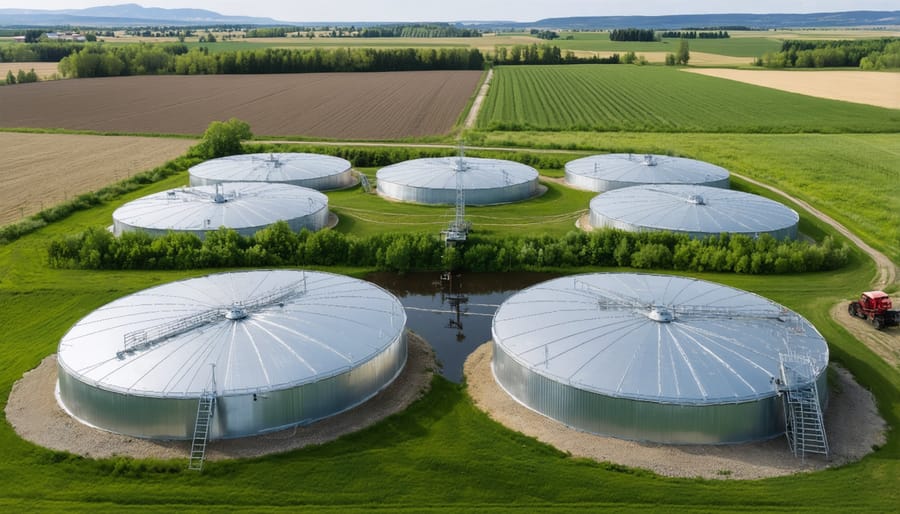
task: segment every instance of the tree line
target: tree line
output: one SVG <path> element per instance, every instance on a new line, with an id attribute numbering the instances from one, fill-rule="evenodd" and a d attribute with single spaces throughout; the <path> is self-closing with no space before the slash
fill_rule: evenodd
<path id="1" fill-rule="evenodd" d="M 644 42 L 659 41 L 659 38 L 653 29 L 625 28 L 627 29 L 615 29 L 610 32 L 609 40 L 613 41 L 640 41 Z"/>
<path id="2" fill-rule="evenodd" d="M 900 38 L 882 38 L 870 40 L 814 41 L 787 40 L 783 42 L 780 52 L 770 52 L 755 60 L 756 65 L 771 68 L 792 68 L 859 67 L 865 69 L 900 68 Z"/>
<path id="3" fill-rule="evenodd" d="M 515 45 L 511 47 L 500 47 L 493 53 L 489 53 L 486 59 L 498 65 L 515 65 L 548 64 L 552 65 L 567 64 L 617 64 L 621 62 L 619 54 L 613 54 L 608 57 L 593 56 L 583 57 L 578 57 L 571 51 L 562 52 L 558 46 L 546 44 L 540 45 L 532 44 L 530 45 Z"/>
<path id="4" fill-rule="evenodd" d="M 623 267 L 704 272 L 709 271 L 751 274 L 791 273 L 839 269 L 847 263 L 850 250 L 827 237 L 819 244 L 776 240 L 767 234 L 755 239 L 742 235 L 723 235 L 697 240 L 682 234 L 648 232 L 636 233 L 613 230 L 602 230 L 589 233 L 572 231 L 561 238 L 546 236 L 511 236 L 487 239 L 471 238 L 465 246 L 447 248 L 439 236 L 429 233 L 390 233 L 361 237 L 330 230 L 293 232 L 285 221 L 280 221 L 246 238 L 225 227 L 208 233 L 202 241 L 194 234 L 172 232 L 155 238 L 143 232 L 126 232 L 117 238 L 101 227 L 90 228 L 82 233 L 55 238 L 48 246 L 48 263 L 55 268 L 163 270 L 255 266 L 358 266 L 398 272 L 444 269 L 479 272 L 534 270 L 568 267 Z"/>
<path id="5" fill-rule="evenodd" d="M 246 74 L 336 72 L 402 71 L 409 70 L 462 70 L 483 69 L 485 57 L 476 49 L 449 48 L 431 49 L 398 48 L 394 49 L 357 48 L 325 50 L 320 48 L 302 49 L 271 48 L 212 53 L 205 48 L 188 49 L 184 44 L 173 43 L 161 45 L 144 44 L 113 47 L 94 45 L 84 47 L 61 60 L 59 68 L 64 77 L 93 77 L 156 74 Z"/>
<path id="6" fill-rule="evenodd" d="M 30 44 L 11 44 L 0 46 L 0 62 L 58 62 L 65 57 L 84 48 L 87 43 L 47 42 L 38 42 Z"/>
<path id="7" fill-rule="evenodd" d="M 702 31 L 686 30 L 684 31 L 665 31 L 660 34 L 662 38 L 672 38 L 695 39 L 722 39 L 731 38 L 727 31 L 722 30 L 716 31 Z"/>
<path id="8" fill-rule="evenodd" d="M 398 38 L 427 38 L 460 37 L 464 38 L 475 37 L 482 37 L 482 32 L 476 29 L 458 27 L 447 24 L 402 24 L 400 25 L 388 25 L 368 27 L 359 31 L 358 37 L 367 38 L 400 37 Z"/>

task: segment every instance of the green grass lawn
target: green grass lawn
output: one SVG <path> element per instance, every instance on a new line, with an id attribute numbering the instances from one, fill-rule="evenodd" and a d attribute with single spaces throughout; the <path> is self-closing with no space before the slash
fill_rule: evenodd
<path id="1" fill-rule="evenodd" d="M 39 448 L 18 438 L 7 423 L 0 423 L 0 507 L 7 511 L 235 510 L 265 511 L 306 509 L 352 511 L 376 508 L 397 511 L 525 509 L 529 511 L 613 510 L 790 510 L 794 512 L 849 511 L 890 511 L 900 498 L 895 479 L 900 471 L 900 447 L 895 430 L 886 445 L 859 463 L 824 472 L 758 481 L 716 481 L 660 478 L 648 472 L 572 458 L 534 440 L 512 432 L 495 423 L 473 406 L 464 389 L 437 377 L 432 391 L 409 409 L 366 430 L 324 445 L 264 458 L 207 463 L 202 474 L 186 471 L 186 459 L 170 461 L 115 459 L 85 459 Z M 59 339 L 71 325 L 96 307 L 132 291 L 203 272 L 91 272 L 47 269 L 42 258 L 50 238 L 109 223 L 113 204 L 75 214 L 0 249 L 0 363 L 0 403 L 4 404 L 14 381 L 55 349 Z M 773 277 L 704 274 L 698 276 L 758 292 L 795 309 L 810 319 L 830 342 L 833 357 L 847 365 L 878 398 L 883 415 L 895 426 L 900 420 L 900 373 L 882 362 L 830 320 L 826 312 L 833 303 L 854 293 L 871 276 L 872 264 L 856 257 L 850 266 L 837 272 Z M 127 199 L 184 183 L 182 174 L 129 195 Z M 352 190 L 331 194 L 337 209 L 342 196 L 363 195 Z M 582 198 L 559 193 L 559 204 L 579 203 Z M 528 203 L 518 204 L 520 212 L 532 210 Z"/>
<path id="2" fill-rule="evenodd" d="M 630 51 L 640 54 L 642 52 L 669 52 L 673 53 L 677 50 L 680 40 L 672 38 L 665 38 L 658 42 L 611 41 L 608 32 L 560 32 L 561 39 L 553 40 L 552 44 L 558 46 L 563 50 L 603 52 L 617 52 L 621 54 Z M 781 41 L 775 39 L 763 37 L 743 37 L 741 38 L 713 39 L 696 39 L 688 40 L 691 51 L 703 52 L 736 57 L 758 57 L 767 52 L 774 52 L 781 49 Z M 569 35 L 575 39 L 566 39 Z"/>
<path id="3" fill-rule="evenodd" d="M 808 132 L 837 133 L 842 132 L 900 132 L 900 111 L 870 106 L 817 98 L 722 79 L 683 72 L 674 67 L 606 65 L 572 65 L 568 66 L 499 66 L 477 122 L 478 128 L 501 130 L 547 130 L 673 132 L 785 133 Z"/>

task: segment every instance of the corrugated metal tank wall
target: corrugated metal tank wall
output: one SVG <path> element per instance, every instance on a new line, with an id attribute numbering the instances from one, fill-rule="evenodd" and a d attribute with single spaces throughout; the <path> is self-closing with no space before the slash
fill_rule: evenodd
<path id="1" fill-rule="evenodd" d="M 386 349 L 358 367 L 318 381 L 284 389 L 257 393 L 257 400 L 253 401 L 253 391 L 241 394 L 218 397 L 210 437 L 214 439 L 244 437 L 309 423 L 349 409 L 366 401 L 390 384 L 405 366 L 407 355 L 407 342 L 405 332 Z M 68 375 L 64 368 L 59 367 L 59 392 L 61 400 L 70 414 L 86 423 L 111 431 L 145 438 L 183 440 L 192 438 L 199 398 L 165 398 L 130 395 L 98 388 L 84 383 Z"/>
<path id="2" fill-rule="evenodd" d="M 354 177 L 351 169 L 348 169 L 341 173 L 334 175 L 298 180 L 277 181 L 280 183 L 295 185 L 305 187 L 322 191 L 346 188 L 355 185 L 356 181 Z M 193 187 L 214 185 L 218 183 L 228 183 L 234 181 L 226 180 L 214 179 L 207 177 L 200 177 L 191 175 L 189 184 Z"/>
<path id="3" fill-rule="evenodd" d="M 497 381 L 506 392 L 531 409 L 578 430 L 630 440 L 675 444 L 728 444 L 769 439 L 783 434 L 785 429 L 784 410 L 781 399 L 775 395 L 751 402 L 727 404 L 701 405 L 658 403 L 613 397 L 584 390 L 549 379 L 518 363 L 494 344 L 492 367 Z M 824 370 L 817 379 L 822 407 L 827 404 L 827 380 Z"/>
<path id="4" fill-rule="evenodd" d="M 379 180 L 377 184 L 377 190 L 380 195 L 401 201 L 425 204 L 456 204 L 456 191 L 452 189 L 431 189 L 400 184 Z M 536 196 L 538 181 L 533 181 L 510 185 L 498 188 L 480 189 L 465 189 L 465 205 L 490 205 L 517 202 Z"/>

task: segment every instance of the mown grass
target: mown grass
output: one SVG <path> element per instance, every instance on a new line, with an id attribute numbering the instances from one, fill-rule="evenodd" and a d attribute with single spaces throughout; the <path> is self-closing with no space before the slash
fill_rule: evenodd
<path id="1" fill-rule="evenodd" d="M 900 138 L 893 134 L 804 134 L 782 135 L 754 134 L 674 134 L 517 132 L 481 132 L 468 134 L 466 139 L 487 146 L 511 146 L 556 149 L 564 148 L 601 152 L 623 152 L 672 154 L 711 162 L 737 173 L 777 187 L 813 205 L 838 221 L 896 262 L 900 262 L 900 170 Z"/>
<path id="2" fill-rule="evenodd" d="M 20 439 L 7 423 L 0 423 L 0 505 L 6 511 L 239 510 L 263 511 L 304 509 L 352 511 L 377 508 L 393 511 L 473 511 L 518 509 L 553 512 L 596 509 L 688 511 L 692 510 L 891 511 L 900 499 L 895 477 L 900 473 L 900 444 L 895 430 L 880 450 L 858 463 L 825 472 L 758 481 L 670 479 L 617 465 L 574 459 L 543 444 L 503 428 L 473 406 L 464 388 L 437 377 L 429 394 L 406 411 L 368 429 L 322 446 L 262 458 L 208 463 L 202 475 L 185 470 L 186 460 L 85 459 L 36 447 Z M 56 348 L 57 341 L 73 323 L 99 305 L 148 286 L 206 272 L 90 272 L 48 269 L 43 262 L 44 247 L 51 238 L 108 223 L 114 205 L 105 205 L 76 213 L 0 249 L 0 363 L 0 404 L 4 404 L 14 381 Z M 838 272 L 774 277 L 705 274 L 701 277 L 753 290 L 798 310 L 815 323 L 831 345 L 833 357 L 847 365 L 878 398 L 882 414 L 895 426 L 900 422 L 900 375 L 853 339 L 827 316 L 832 303 L 855 292 L 871 276 L 872 264 L 856 256 L 850 266 Z M 185 183 L 183 174 L 130 194 L 139 195 Z M 811 226 L 826 231 L 818 222 L 806 220 Z M 351 190 L 332 195 L 362 195 Z M 531 203 L 517 205 L 522 210 L 531 210 Z M 581 201 L 570 196 L 564 203 Z"/>
<path id="3" fill-rule="evenodd" d="M 717 78 L 685 73 L 674 67 L 573 65 L 569 66 L 505 66 L 496 68 L 492 84 L 484 103 L 476 126 L 481 129 L 506 130 L 680 132 L 760 133 L 842 133 L 895 133 L 900 131 L 900 111 L 806 96 Z"/>
<path id="4" fill-rule="evenodd" d="M 575 228 L 575 222 L 580 215 L 587 211 L 589 203 L 596 193 L 574 190 L 549 181 L 543 181 L 546 192 L 528 201 L 494 206 L 466 207 L 466 218 L 473 222 L 474 230 L 479 234 L 490 235 L 500 233 L 525 235 L 532 234 L 536 230 L 559 237 Z M 329 193 L 329 208 L 341 219 L 336 229 L 342 232 L 363 235 L 388 232 L 416 232 L 431 231 L 438 233 L 454 219 L 455 209 L 452 205 L 426 205 L 405 203 L 387 200 L 376 194 L 366 194 L 359 187 Z M 374 182 L 376 169 L 364 167 L 363 172 Z"/>
<path id="5" fill-rule="evenodd" d="M 677 50 L 680 39 L 666 38 L 656 42 L 610 41 L 608 32 L 560 32 L 561 39 L 555 40 L 551 43 L 565 50 L 624 53 L 630 51 L 640 54 L 642 52 L 669 52 L 673 53 Z M 696 39 L 688 40 L 691 51 L 703 52 L 736 57 L 756 57 L 768 52 L 780 51 L 781 42 L 775 39 L 764 37 L 742 37 L 740 38 L 714 39 Z M 566 39 L 570 35 L 573 39 Z"/>

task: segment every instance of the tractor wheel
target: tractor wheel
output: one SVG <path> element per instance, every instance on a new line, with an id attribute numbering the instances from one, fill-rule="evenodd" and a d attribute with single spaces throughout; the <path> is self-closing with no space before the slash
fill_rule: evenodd
<path id="1" fill-rule="evenodd" d="M 876 330 L 882 330 L 885 325 L 884 320 L 881 316 L 877 316 L 873 318 L 872 322 Z"/>

